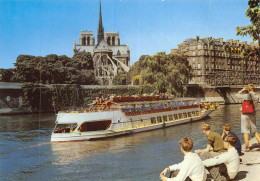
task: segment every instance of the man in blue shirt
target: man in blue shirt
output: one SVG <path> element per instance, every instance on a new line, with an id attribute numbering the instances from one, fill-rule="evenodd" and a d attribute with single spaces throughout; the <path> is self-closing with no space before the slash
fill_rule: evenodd
<path id="1" fill-rule="evenodd" d="M 237 141 L 236 142 L 235 148 L 240 156 L 241 154 L 241 143 L 239 139 L 235 133 L 231 132 L 231 128 L 230 124 L 225 124 L 221 127 L 223 128 L 223 132 L 222 137 L 224 141 L 226 137 L 226 136 L 230 135 L 234 135 L 235 136 Z"/>

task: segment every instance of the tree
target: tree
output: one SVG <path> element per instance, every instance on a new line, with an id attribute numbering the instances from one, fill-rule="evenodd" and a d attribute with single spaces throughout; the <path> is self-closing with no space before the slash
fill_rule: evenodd
<path id="1" fill-rule="evenodd" d="M 152 56 L 141 56 L 138 62 L 135 63 L 133 67 L 131 67 L 130 72 L 131 77 L 133 81 L 139 82 L 139 85 L 143 86 L 152 86 L 154 89 L 154 93 L 169 93 L 173 94 L 177 96 L 181 96 L 185 94 L 187 90 L 187 85 L 189 80 L 192 76 L 192 69 L 186 57 L 180 54 L 167 54 L 164 52 L 160 52 Z"/>
<path id="2" fill-rule="evenodd" d="M 241 27 L 236 27 L 237 35 L 245 36 L 249 35 L 253 40 L 254 41 L 258 41 L 259 48 L 260 46 L 260 9 L 259 11 L 260 0 L 249 0 L 248 2 L 249 8 L 246 9 L 246 17 L 250 18 L 251 24 L 247 26 Z"/>
<path id="3" fill-rule="evenodd" d="M 130 73 L 122 72 L 118 73 L 113 79 L 113 85 L 129 85 L 131 82 Z"/>
<path id="4" fill-rule="evenodd" d="M 92 69 L 93 71 L 93 60 L 91 55 L 90 52 L 88 52 L 82 51 L 84 52 L 79 52 L 74 54 L 72 58 L 73 61 L 77 64 L 77 68 L 82 69 Z"/>
<path id="5" fill-rule="evenodd" d="M 8 82 L 12 82 L 12 77 L 14 74 L 14 70 L 12 69 L 0 69 L 1 78 L 0 81 Z"/>
<path id="6" fill-rule="evenodd" d="M 55 84 L 88 84 L 98 84 L 98 83 L 94 76 L 93 67 L 93 61 L 90 53 L 80 52 L 75 54 L 72 58 L 70 58 L 64 55 L 59 56 L 55 54 L 51 54 L 44 57 L 38 57 L 27 55 L 21 55 L 17 57 L 13 79 L 21 83 L 28 82 L 32 83 Z"/>

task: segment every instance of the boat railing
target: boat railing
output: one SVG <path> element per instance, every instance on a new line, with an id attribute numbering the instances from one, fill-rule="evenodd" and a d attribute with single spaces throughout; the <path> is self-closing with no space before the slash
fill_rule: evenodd
<path id="1" fill-rule="evenodd" d="M 157 95 L 155 96 L 123 96 L 113 97 L 113 102 L 133 102 L 148 101 L 153 101 L 166 100 L 170 100 L 173 98 L 169 98 L 166 96 L 161 96 Z"/>
<path id="2" fill-rule="evenodd" d="M 165 112 L 177 110 L 190 109 L 195 108 L 199 108 L 199 105 L 188 105 L 190 106 L 174 107 L 170 107 L 159 109 L 154 109 L 141 111 L 125 112 L 123 113 L 127 116 L 133 116 L 137 115 L 150 114 L 162 112 Z"/>

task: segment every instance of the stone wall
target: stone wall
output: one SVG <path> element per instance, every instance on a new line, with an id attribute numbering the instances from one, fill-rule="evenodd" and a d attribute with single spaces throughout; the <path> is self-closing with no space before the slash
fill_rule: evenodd
<path id="1" fill-rule="evenodd" d="M 14 112 L 12 113 L 19 112 L 23 112 L 22 107 L 24 99 L 24 95 L 22 89 L 0 89 L 0 114 L 5 113 L 9 113 Z"/>
<path id="2" fill-rule="evenodd" d="M 188 88 L 188 89 L 186 97 L 197 97 L 201 99 L 202 101 L 207 102 L 217 102 L 220 104 L 236 104 L 241 102 L 242 101 L 237 99 L 236 94 L 242 88 L 216 88 L 208 86 L 209 87 L 204 87 L 197 85 L 193 85 Z M 31 113 L 34 111 L 29 108 L 24 106 L 25 100 L 23 89 L 20 87 L 13 88 L 9 87 L 0 86 L 0 114 L 4 114 L 27 113 Z M 50 101 L 41 101 L 43 105 L 40 106 L 42 112 L 46 111 L 50 111 Z M 99 92 L 102 92 L 102 87 L 81 87 L 84 89 L 94 89 Z M 259 96 L 260 98 L 260 88 L 256 88 L 256 92 Z M 49 98 L 43 95 L 42 99 L 46 100 Z M 86 99 L 87 98 L 85 94 L 84 99 Z"/>
<path id="3" fill-rule="evenodd" d="M 231 88 L 227 87 L 221 88 L 216 88 L 208 86 L 209 87 L 194 86 L 190 86 L 192 87 L 189 87 L 187 96 L 192 97 L 198 97 L 205 101 L 206 102 L 217 102 L 221 104 L 236 104 L 241 103 L 241 99 L 240 101 L 236 96 L 237 92 L 241 90 L 241 88 Z M 257 93 L 260 98 L 260 88 L 256 88 L 255 92 Z"/>

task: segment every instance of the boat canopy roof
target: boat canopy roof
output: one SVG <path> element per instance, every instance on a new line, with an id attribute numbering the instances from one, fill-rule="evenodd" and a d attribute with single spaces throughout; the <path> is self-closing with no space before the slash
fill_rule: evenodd
<path id="1" fill-rule="evenodd" d="M 118 111 L 107 111 L 105 112 L 97 112 L 79 113 L 58 113 L 56 121 L 56 123 L 61 124 L 70 124 L 74 123 L 81 124 L 84 122 L 92 122 L 99 121 L 110 120 L 112 121 L 114 116 L 118 116 L 118 114 L 122 114 L 122 112 Z M 120 115 L 121 117 L 123 116 L 121 115 Z"/>
<path id="2" fill-rule="evenodd" d="M 123 106 L 124 105 L 134 105 L 132 104 L 139 105 L 145 104 L 162 103 L 178 102 L 187 102 L 192 101 L 194 103 L 199 104 L 200 102 L 200 100 L 196 98 L 175 98 L 173 99 L 161 100 L 145 101 L 136 101 L 130 102 L 132 101 L 122 102 L 113 102 L 114 104 L 118 104 Z"/>

